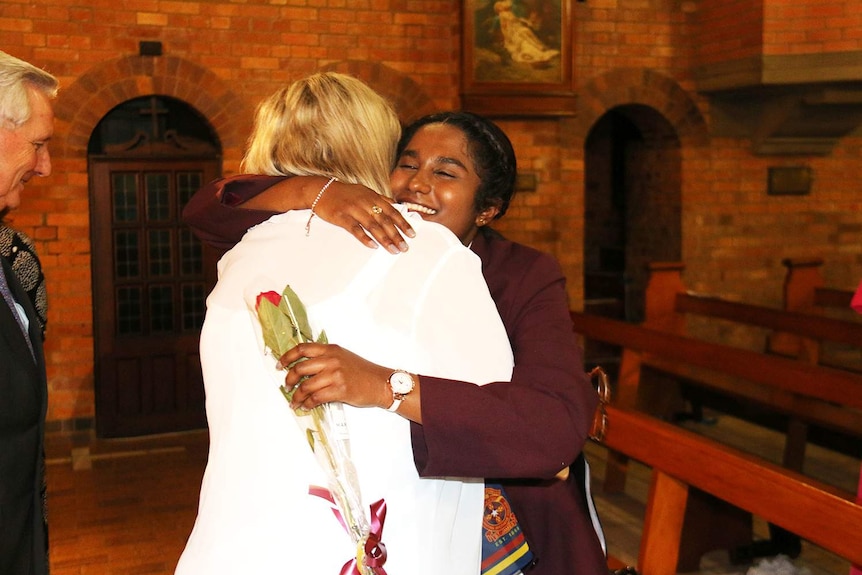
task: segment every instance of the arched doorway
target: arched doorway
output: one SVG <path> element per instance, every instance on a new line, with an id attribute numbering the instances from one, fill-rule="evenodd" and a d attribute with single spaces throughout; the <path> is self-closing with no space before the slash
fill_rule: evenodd
<path id="1" fill-rule="evenodd" d="M 659 112 L 649 106 L 634 104 L 611 108 L 594 123 L 585 141 L 585 180 L 584 307 L 586 312 L 637 322 L 643 321 L 646 264 L 656 261 L 680 261 L 682 255 L 681 144 L 674 128 Z M 587 350 L 602 357 L 598 360 L 607 364 L 608 359 L 600 356 L 609 350 Z"/>
<path id="2" fill-rule="evenodd" d="M 216 135 L 204 117 L 183 101 L 165 96 L 145 96 L 126 101 L 108 112 L 93 130 L 88 147 L 92 249 L 96 419 L 97 432 L 104 437 L 130 436 L 205 427 L 204 397 L 197 343 L 205 312 L 205 299 L 215 282 L 215 253 L 201 244 L 181 221 L 182 208 L 202 184 L 217 177 L 221 170 L 221 147 Z"/>

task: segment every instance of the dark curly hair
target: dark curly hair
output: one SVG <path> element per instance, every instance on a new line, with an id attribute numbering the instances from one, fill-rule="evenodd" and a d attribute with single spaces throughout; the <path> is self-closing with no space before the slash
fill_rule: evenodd
<path id="1" fill-rule="evenodd" d="M 495 219 L 502 217 L 506 212 L 514 194 L 517 169 L 515 152 L 509 138 L 496 124 L 479 115 L 463 111 L 449 111 L 430 114 L 417 119 L 403 130 L 397 149 L 396 158 L 399 158 L 417 131 L 424 126 L 431 124 L 446 124 L 457 128 L 463 132 L 467 140 L 469 153 L 481 182 L 474 201 L 474 208 L 479 212 L 491 206 L 496 206 L 500 209 Z"/>

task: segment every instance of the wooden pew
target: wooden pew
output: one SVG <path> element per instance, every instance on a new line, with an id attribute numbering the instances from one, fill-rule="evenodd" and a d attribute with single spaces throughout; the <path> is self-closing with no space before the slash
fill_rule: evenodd
<path id="1" fill-rule="evenodd" d="M 593 339 L 622 347 L 623 354 L 615 401 L 620 406 L 650 411 L 649 398 L 641 388 L 641 373 L 644 366 L 658 368 L 688 379 L 695 383 L 738 398 L 760 404 L 766 408 L 835 430 L 850 432 L 862 436 L 862 375 L 842 370 L 809 364 L 786 358 L 699 340 L 665 331 L 572 311 L 571 316 L 576 332 L 587 339 Z"/>
<path id="2" fill-rule="evenodd" d="M 676 262 L 660 262 L 649 265 L 649 276 L 645 296 L 646 304 L 644 325 L 681 334 L 687 334 L 686 315 L 698 315 L 794 335 L 813 340 L 837 342 L 855 346 L 862 346 L 862 321 L 850 321 L 820 314 L 813 310 L 825 307 L 823 303 L 828 302 L 830 307 L 845 303 L 848 311 L 851 292 L 843 290 L 812 289 L 809 300 L 812 305 L 803 305 L 798 295 L 801 272 L 798 268 L 788 274 L 785 286 L 785 309 L 727 301 L 719 298 L 695 294 L 687 290 L 682 279 L 684 264 Z M 797 277 L 791 284 L 791 277 Z"/>
<path id="3" fill-rule="evenodd" d="M 786 259 L 781 262 L 788 269 L 785 276 L 783 306 L 785 310 L 802 312 L 812 314 L 819 314 L 833 310 L 848 311 L 855 291 L 823 287 L 825 283 L 820 270 L 823 262 L 820 258 L 812 259 Z M 824 354 L 818 342 L 783 333 L 778 333 L 771 336 L 768 342 L 769 350 L 775 353 L 805 358 L 815 363 L 825 362 L 835 364 L 829 358 L 821 359 Z M 862 469 L 861 469 L 856 499 L 857 503 L 862 503 Z M 862 563 L 851 567 L 851 575 L 862 575 Z"/>
<path id="4" fill-rule="evenodd" d="M 862 564 L 862 505 L 854 501 L 852 495 L 827 485 L 641 413 L 610 405 L 608 410 L 609 427 L 603 442 L 609 449 L 620 452 L 653 468 L 637 565 L 641 575 L 671 575 L 677 572 L 684 532 L 687 527 L 686 512 L 692 492 L 705 493 L 765 519 L 799 535 L 803 538 L 856 564 Z"/>
<path id="5" fill-rule="evenodd" d="M 857 324 L 861 321 L 850 309 L 850 304 L 854 291 L 845 289 L 827 288 L 821 272 L 823 260 L 819 258 L 788 258 L 781 262 L 787 268 L 783 288 L 783 307 L 785 311 L 805 314 L 811 316 L 831 317 Z M 777 332 L 770 335 L 767 341 L 767 350 L 771 353 L 794 357 L 811 362 L 851 369 L 859 371 L 860 365 L 858 361 L 854 364 L 838 359 L 826 349 L 830 340 L 784 332 Z M 858 349 L 861 344 L 858 340 L 849 344 Z"/>
<path id="6" fill-rule="evenodd" d="M 785 299 L 787 310 L 723 300 L 719 298 L 699 295 L 688 292 L 682 279 L 683 264 L 676 262 L 653 263 L 649 267 L 650 274 L 645 295 L 646 306 L 644 326 L 682 335 L 689 335 L 688 320 L 693 317 L 710 318 L 769 331 L 771 336 L 764 349 L 768 353 L 776 353 L 815 365 L 821 364 L 820 350 L 824 342 L 832 342 L 858 348 L 862 347 L 862 322 L 845 320 L 813 312 L 825 305 L 844 305 L 848 312 L 851 293 L 823 288 L 818 272 L 819 260 L 786 260 L 789 269 L 785 284 Z M 797 471 L 802 469 L 810 422 L 819 425 L 818 417 L 797 417 L 793 411 L 788 411 L 787 441 L 784 456 L 784 465 Z M 697 383 L 698 375 L 694 369 L 679 370 L 659 359 L 649 364 L 663 372 L 674 374 L 691 383 Z M 853 436 L 862 434 L 855 417 L 851 417 L 851 425 L 843 425 L 842 409 L 836 412 L 838 425 L 827 426 L 828 429 Z M 741 383 L 727 380 L 725 388 L 737 386 Z M 750 361 L 760 361 L 755 356 Z M 838 405 L 846 400 L 837 400 Z"/>
<path id="7" fill-rule="evenodd" d="M 694 384 L 754 403 L 805 422 L 862 435 L 862 375 L 725 345 L 703 341 L 670 332 L 576 312 L 571 313 L 575 331 L 587 339 L 593 339 L 621 347 L 623 352 L 616 392 L 615 405 L 655 413 L 655 403 L 641 382 L 642 373 L 649 369 L 657 369 L 688 380 Z M 704 517 L 714 517 L 723 527 L 717 540 L 714 533 L 695 533 L 684 545 L 685 555 L 680 558 L 682 570 L 696 570 L 700 555 L 715 548 L 733 549 L 751 543 L 751 518 L 737 509 L 717 504 L 698 493 L 692 503 Z M 628 459 L 624 453 L 611 451 L 608 456 L 604 489 L 609 492 L 621 491 L 624 487 Z"/>
<path id="8" fill-rule="evenodd" d="M 817 310 L 832 309 L 849 310 L 851 300 L 854 292 L 850 290 L 831 288 L 827 288 L 821 272 L 823 260 L 819 258 L 786 258 L 781 263 L 787 268 L 783 290 L 784 309 L 791 311 L 798 311 L 808 313 L 821 313 Z"/>
<path id="9" fill-rule="evenodd" d="M 695 339 L 644 326 L 577 312 L 570 313 L 576 332 L 586 338 L 591 338 L 622 347 L 638 363 L 627 365 L 618 382 L 617 396 L 622 406 L 635 406 L 639 382 L 638 369 L 641 363 L 670 367 L 671 363 L 684 367 L 699 367 L 712 372 L 738 378 L 754 384 L 740 390 L 725 383 L 718 376 L 703 383 L 754 400 L 765 401 L 782 411 L 803 412 L 827 425 L 832 420 L 835 425 L 845 427 L 844 421 L 851 423 L 850 428 L 856 431 L 862 431 L 861 421 L 855 413 L 841 414 L 844 406 L 862 410 L 862 375 L 832 368 L 812 365 L 777 356 L 769 356 L 753 351 Z"/>

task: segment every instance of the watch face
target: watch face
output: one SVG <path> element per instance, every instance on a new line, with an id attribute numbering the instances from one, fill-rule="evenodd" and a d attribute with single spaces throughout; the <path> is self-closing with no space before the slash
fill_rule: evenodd
<path id="1" fill-rule="evenodd" d="M 399 371 L 393 373 L 390 378 L 390 385 L 394 393 L 403 394 L 409 393 L 414 388 L 414 382 L 410 374 Z"/>

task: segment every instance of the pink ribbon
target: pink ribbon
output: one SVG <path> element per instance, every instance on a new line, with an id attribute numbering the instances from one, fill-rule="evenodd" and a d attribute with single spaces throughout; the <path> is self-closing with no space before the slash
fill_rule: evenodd
<path id="1" fill-rule="evenodd" d="M 386 513 L 386 502 L 382 499 L 370 505 L 371 517 L 370 531 L 364 544 L 365 560 L 365 566 L 369 567 L 375 575 L 388 575 L 383 567 L 387 558 L 387 553 L 385 545 L 382 541 L 382 534 Z M 318 486 L 309 486 L 309 494 L 323 498 L 331 504 L 331 508 L 335 516 L 344 529 L 349 533 L 350 531 L 329 490 Z M 364 575 L 355 557 L 343 565 L 340 571 L 340 575 Z"/>

